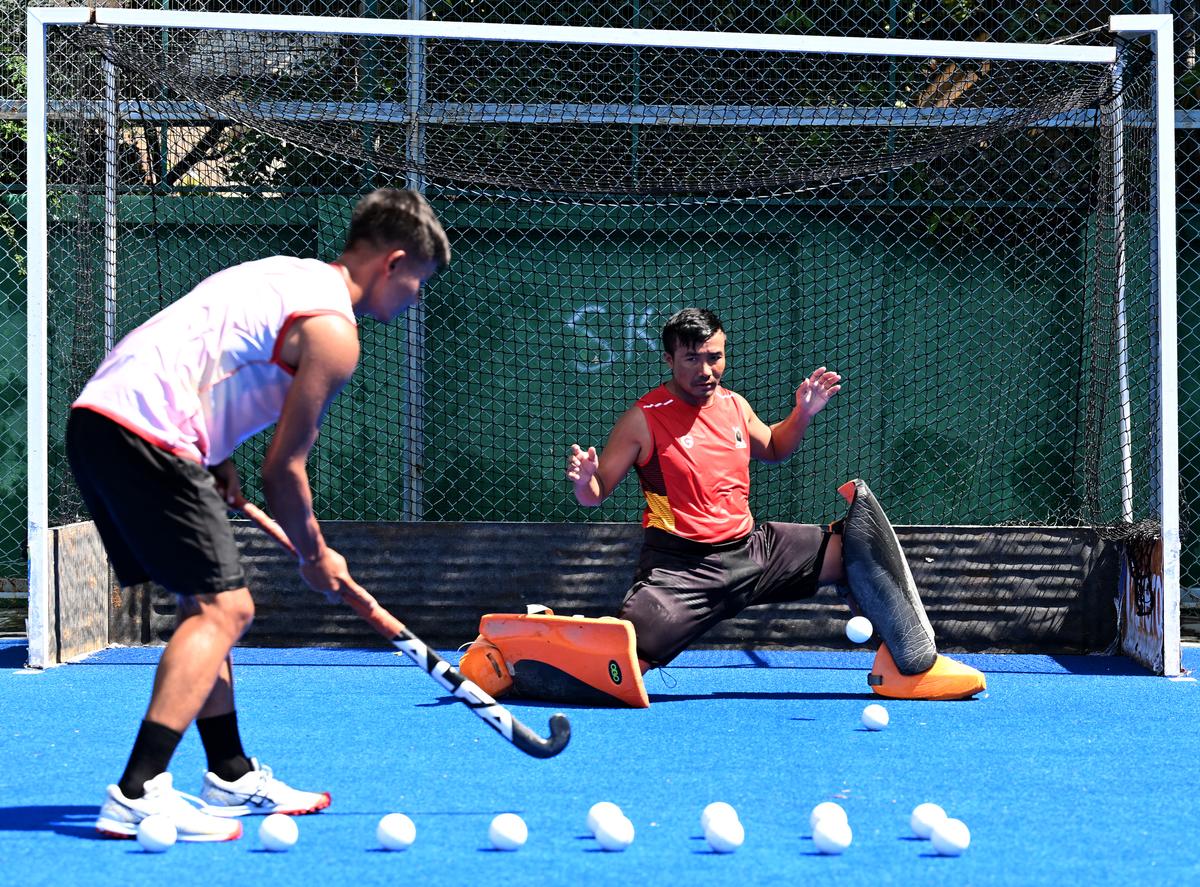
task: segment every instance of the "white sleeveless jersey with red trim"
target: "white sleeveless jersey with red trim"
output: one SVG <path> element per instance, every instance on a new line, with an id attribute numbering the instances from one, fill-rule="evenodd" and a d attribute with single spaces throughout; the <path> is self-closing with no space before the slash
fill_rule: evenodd
<path id="1" fill-rule="evenodd" d="M 278 256 L 236 265 L 206 278 L 191 291 L 124 337 L 111 351 L 73 405 L 105 415 L 151 443 L 177 455 L 210 466 L 225 460 L 241 442 L 277 421 L 296 369 L 281 361 L 279 350 L 288 327 L 299 318 L 332 313 L 356 325 L 347 284 L 339 268 L 318 260 Z"/>
<path id="2" fill-rule="evenodd" d="M 745 536 L 753 530 L 754 522 L 749 506 L 749 434 L 747 421 L 736 394 L 718 386 L 711 403 L 702 407 L 689 405 L 671 393 L 665 386 L 660 386 L 637 401 L 647 421 L 653 440 L 653 449 L 645 463 L 635 466 L 646 502 L 642 523 L 698 542 L 717 543 Z"/>

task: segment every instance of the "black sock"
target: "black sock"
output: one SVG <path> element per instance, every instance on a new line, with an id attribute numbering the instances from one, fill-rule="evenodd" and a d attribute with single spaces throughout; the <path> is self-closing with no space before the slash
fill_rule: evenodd
<path id="1" fill-rule="evenodd" d="M 143 719 L 126 767 L 118 786 L 126 798 L 136 799 L 144 796 L 144 783 L 166 771 L 170 760 L 183 735 L 161 724 Z"/>
<path id="2" fill-rule="evenodd" d="M 198 719 L 196 723 L 207 758 L 208 769 L 224 781 L 234 781 L 253 769 L 252 764 L 244 752 L 238 727 L 236 710 L 227 714 Z"/>

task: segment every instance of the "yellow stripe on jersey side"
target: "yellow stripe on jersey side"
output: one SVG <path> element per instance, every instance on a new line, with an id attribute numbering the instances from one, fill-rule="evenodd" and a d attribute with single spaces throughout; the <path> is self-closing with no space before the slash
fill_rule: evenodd
<path id="1" fill-rule="evenodd" d="M 675 532 L 675 520 L 667 496 L 643 490 L 650 515 L 648 526 L 655 527 L 670 532 Z"/>

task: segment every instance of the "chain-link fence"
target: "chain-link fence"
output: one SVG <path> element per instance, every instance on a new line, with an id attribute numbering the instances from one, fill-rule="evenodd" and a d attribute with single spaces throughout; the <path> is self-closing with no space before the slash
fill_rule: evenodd
<path id="1" fill-rule="evenodd" d="M 1086 502 L 1089 471 L 1102 486 L 1113 472 L 1105 457 L 1079 454 L 1096 435 L 1079 401 L 1048 397 L 1009 424 L 996 425 L 996 413 L 1008 407 L 990 395 L 919 429 L 896 418 L 930 409 L 895 379 L 920 371 L 929 341 L 900 342 L 912 319 L 936 310 L 947 314 L 939 346 L 968 354 L 956 391 L 1001 390 L 1016 367 L 1003 348 L 978 350 L 1002 334 L 1046 342 L 1034 355 L 1057 380 L 1072 378 L 1074 388 L 1106 385 L 1076 374 L 1099 351 L 1084 303 L 1097 294 L 1086 278 L 1105 233 L 1078 211 L 1079 170 L 1099 148 L 1076 128 L 995 133 L 964 164 L 927 159 L 916 176 L 860 170 L 852 188 L 798 202 L 695 212 L 683 221 L 673 208 L 587 200 L 569 211 L 530 199 L 543 183 L 505 179 L 503 163 L 485 172 L 495 185 L 522 188 L 521 200 L 467 205 L 462 187 L 435 181 L 446 172 L 407 162 L 408 174 L 430 175 L 442 215 L 457 231 L 455 273 L 433 285 L 426 322 L 439 332 L 422 361 L 445 377 L 412 384 L 414 329 L 367 331 L 366 352 L 399 356 L 396 375 L 357 383 L 329 423 L 343 443 L 320 463 L 315 480 L 325 516 L 385 519 L 630 519 L 638 509 L 632 489 L 598 513 L 582 514 L 567 503 L 547 437 L 600 436 L 617 412 L 658 378 L 653 339 L 666 309 L 701 299 L 740 319 L 746 351 L 783 392 L 796 374 L 773 342 L 803 343 L 802 355 L 857 371 L 858 422 L 833 418 L 812 446 L 848 446 L 863 454 L 852 469 L 881 484 L 898 522 L 1108 522 L 1117 516 Z M 321 155 L 282 159 L 274 139 L 240 132 L 235 161 L 223 154 L 221 176 L 288 190 L 289 200 L 274 202 L 268 219 L 253 201 L 229 202 L 227 185 L 205 198 L 213 147 L 231 134 L 201 119 L 181 123 L 176 109 L 171 126 L 144 120 L 124 137 L 120 170 L 132 198 L 147 179 L 158 183 L 124 211 L 130 225 L 121 263 L 153 268 L 154 279 L 137 284 L 158 295 L 123 303 L 117 326 L 121 331 L 205 274 L 244 258 L 276 252 L 331 256 L 350 197 L 381 177 L 371 165 L 386 137 L 385 120 L 349 165 Z M 224 11 L 437 18 L 450 20 L 973 40 L 1108 42 L 1108 14 L 1156 11 L 1139 4 L 879 3 L 638 4 L 213 2 L 143 4 Z M 23 5 L 4 3 L 3 154 L 0 159 L 6 214 L 0 217 L 0 407 L 6 444 L 0 457 L 0 574 L 22 574 L 24 525 L 23 45 Z M 1193 130 L 1179 136 L 1182 454 L 1185 509 L 1196 486 L 1188 458 L 1200 416 L 1195 276 L 1200 270 L 1191 212 L 1200 202 Z M 849 466 L 809 459 L 771 477 L 792 519 L 822 520 L 830 504 L 822 498 Z M 895 70 L 850 85 L 883 84 L 890 106 L 915 102 L 930 83 L 970 88 L 970 72 L 929 70 L 907 80 Z M 51 330 L 66 346 L 85 373 L 94 361 L 96 333 L 78 334 L 104 312 L 88 298 Z M 96 294 L 95 259 L 74 247 L 51 257 L 59 289 Z M 467 452 L 501 426 L 514 435 L 506 451 L 460 462 L 427 485 L 414 480 L 438 454 Z M 1179 110 L 1200 102 L 1190 18 L 1179 16 Z M 554 313 L 558 339 L 523 338 L 472 307 L 478 292 L 498 297 L 488 310 L 524 317 L 535 331 Z M 638 176 L 678 177 L 663 162 L 672 152 L 650 143 L 655 130 L 631 125 Z M 99 220 L 87 196 L 59 217 L 58 243 L 82 244 Z M 385 100 L 403 76 L 383 52 L 359 54 L 355 72 L 373 63 L 371 101 Z M 842 312 L 850 292 L 875 311 L 881 341 L 864 343 Z M 463 398 L 433 397 L 420 404 L 421 440 L 379 431 L 412 427 L 415 394 L 429 384 L 460 387 Z M 52 131 L 51 156 L 84 162 L 95 145 L 65 129 Z M 505 143 L 502 127 L 472 154 L 544 172 Z M 286 63 L 303 75 L 331 49 L 317 43 L 286 48 Z M 504 392 L 489 387 L 480 359 L 524 365 Z M 228 45 L 212 45 L 192 58 L 197 69 L 229 64 Z M 1015 295 L 1053 310 L 1015 316 L 992 309 Z M 1185 537 L 1184 585 L 1200 585 L 1193 533 Z M 623 383 L 598 395 L 594 372 L 617 363 Z M 829 312 L 828 342 L 813 342 L 813 305 Z M 61 516 L 72 512 L 69 482 L 60 477 L 56 494 Z M 624 279 L 606 279 L 615 253 L 623 258 Z M 77 380 L 63 375 L 54 396 L 66 400 Z M 980 281 L 987 281 L 998 304 L 979 305 Z M 752 398 L 771 418 L 787 405 Z M 170 193 L 182 188 L 191 193 L 186 214 Z M 570 426 L 571 404 L 587 404 L 587 415 Z M 705 162 L 747 149 L 743 143 L 705 156 Z M 1048 347 L 1066 340 L 1079 344 L 1069 355 Z M 696 159 L 680 156 L 674 171 L 697 168 Z M 620 191 L 620 181 L 605 178 L 594 187 Z M 794 243 L 797 229 L 815 232 L 807 244 Z M 541 265 L 559 268 L 553 286 Z M 1003 478 L 982 468 L 999 462 Z M 789 307 L 763 311 L 761 300 Z M 882 425 L 907 429 L 881 436 Z"/>

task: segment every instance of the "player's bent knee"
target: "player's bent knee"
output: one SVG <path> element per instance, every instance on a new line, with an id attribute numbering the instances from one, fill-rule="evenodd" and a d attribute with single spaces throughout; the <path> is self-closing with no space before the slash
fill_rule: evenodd
<path id="1" fill-rule="evenodd" d="M 211 598 L 211 606 L 204 608 L 204 612 L 221 623 L 225 632 L 235 639 L 241 638 L 253 623 L 255 612 L 255 605 L 248 588 L 243 588 L 200 597 Z"/>

